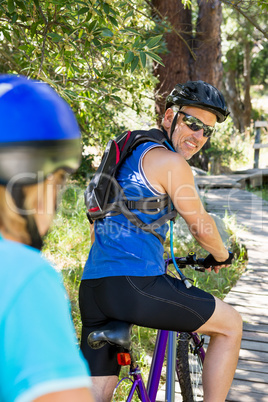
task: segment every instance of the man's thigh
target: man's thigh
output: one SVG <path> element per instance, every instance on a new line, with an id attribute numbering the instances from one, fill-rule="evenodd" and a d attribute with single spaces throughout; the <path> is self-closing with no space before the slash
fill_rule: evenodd
<path id="1" fill-rule="evenodd" d="M 214 311 L 215 307 L 215 300 L 213 296 L 193 286 L 188 290 L 181 280 L 167 275 L 159 275 L 161 276 L 144 277 L 126 276 L 101 278 L 96 280 L 85 280 L 81 282 L 80 291 L 80 308 L 83 325 L 90 327 L 97 327 L 103 325 L 112 320 L 117 320 L 129 322 L 141 326 L 178 331 L 194 331 L 206 322 L 210 318 Z"/>

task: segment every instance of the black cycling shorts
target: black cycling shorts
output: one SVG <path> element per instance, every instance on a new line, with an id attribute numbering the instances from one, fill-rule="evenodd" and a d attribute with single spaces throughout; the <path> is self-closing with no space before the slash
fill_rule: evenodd
<path id="1" fill-rule="evenodd" d="M 119 375 L 120 367 L 117 362 L 118 347 L 108 344 L 101 349 L 93 350 L 87 344 L 87 338 L 89 333 L 112 320 L 126 321 L 140 326 L 167 330 L 188 332 L 197 330 L 201 326 L 211 317 L 215 308 L 215 300 L 213 296 L 193 286 L 188 290 L 180 279 L 166 275 L 148 277 L 122 276 L 85 280 L 80 281 L 79 301 L 82 323 L 81 349 L 89 365 L 92 376 Z"/>

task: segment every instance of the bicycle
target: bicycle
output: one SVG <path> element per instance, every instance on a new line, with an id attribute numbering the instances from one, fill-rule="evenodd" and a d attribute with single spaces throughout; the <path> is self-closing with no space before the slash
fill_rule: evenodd
<path id="1" fill-rule="evenodd" d="M 183 332 L 176 333 L 164 330 L 158 330 L 154 352 L 148 380 L 146 388 L 139 366 L 136 361 L 134 353 L 131 348 L 131 331 L 133 324 L 119 321 L 112 321 L 107 325 L 89 334 L 88 339 L 88 345 L 94 349 L 102 347 L 108 342 L 117 346 L 123 348 L 124 352 L 118 352 L 118 362 L 121 366 L 130 365 L 129 378 L 132 383 L 131 389 L 126 399 L 127 402 L 131 401 L 135 391 L 142 402 L 155 402 L 159 385 L 162 368 L 164 363 L 166 348 L 167 350 L 166 402 L 174 402 L 175 386 L 175 371 L 180 385 L 182 400 L 184 402 L 197 402 L 203 400 L 202 381 L 202 372 L 205 355 L 204 341 L 204 337 L 194 332 L 187 333 Z M 203 265 L 204 259 L 196 259 L 196 254 L 192 252 L 186 257 L 177 257 L 167 258 L 165 261 L 166 270 L 169 264 L 174 264 L 186 286 L 190 287 L 188 280 L 179 270 L 188 266 L 197 271 L 205 272 L 205 269 Z M 126 377 L 117 384 L 119 385 Z"/>

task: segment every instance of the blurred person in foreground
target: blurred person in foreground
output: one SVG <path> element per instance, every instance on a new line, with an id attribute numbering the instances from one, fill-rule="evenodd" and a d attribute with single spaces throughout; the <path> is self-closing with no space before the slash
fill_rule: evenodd
<path id="1" fill-rule="evenodd" d="M 58 190 L 62 187 L 66 174 L 75 170 L 79 165 L 81 151 L 80 144 L 80 132 L 73 113 L 67 104 L 46 84 L 11 75 L 0 75 L 0 115 L 1 121 L 0 144 L 0 292 L 1 296 L 0 311 L 0 398 L 2 402 L 26 402 L 30 401 L 47 402 L 71 402 L 75 401 L 94 402 L 90 391 L 91 381 L 90 374 L 77 347 L 75 334 L 65 290 L 59 275 L 40 253 L 43 237 L 47 232 L 52 222 L 56 208 Z"/>

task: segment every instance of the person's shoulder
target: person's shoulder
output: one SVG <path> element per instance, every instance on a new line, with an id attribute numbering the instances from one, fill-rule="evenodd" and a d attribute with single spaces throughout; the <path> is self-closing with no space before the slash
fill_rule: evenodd
<path id="1" fill-rule="evenodd" d="M 17 284 L 17 286 L 26 282 L 30 278 L 36 274 L 42 269 L 51 272 L 55 271 L 52 267 L 50 263 L 44 258 L 41 252 L 29 246 L 13 241 L 8 240 L 0 241 L 1 268 L 0 273 L 0 282 L 8 284 L 8 282 L 12 282 Z"/>
<path id="2" fill-rule="evenodd" d="M 166 149 L 166 147 L 158 142 L 151 140 L 152 141 L 147 141 L 143 142 L 136 147 L 135 148 L 133 152 L 138 151 L 138 152 L 142 152 L 148 149 L 153 148 L 159 148 Z"/>
<path id="3" fill-rule="evenodd" d="M 177 185 L 189 184 L 192 185 L 194 181 L 193 174 L 191 168 L 188 163 L 183 157 L 183 156 L 173 151 L 162 148 L 155 148 L 150 151 L 146 154 L 144 159 L 143 166 L 147 179 L 156 186 L 159 184 L 161 185 L 163 190 L 167 192 L 171 182 Z"/>
<path id="4" fill-rule="evenodd" d="M 0 249 L 1 257 L 5 258 L 9 264 L 16 262 L 23 263 L 26 259 L 26 261 L 30 260 L 31 262 L 30 266 L 34 266 L 36 264 L 49 264 L 43 257 L 40 251 L 33 248 L 27 245 L 14 241 L 9 240 L 5 240 L 0 242 Z"/>
<path id="5" fill-rule="evenodd" d="M 159 146 L 152 149 L 147 153 L 146 158 L 153 164 L 164 167 L 164 166 L 168 169 L 177 169 L 179 168 L 191 172 L 191 169 L 188 163 L 183 157 L 183 156 L 175 152 L 164 147 Z"/>

